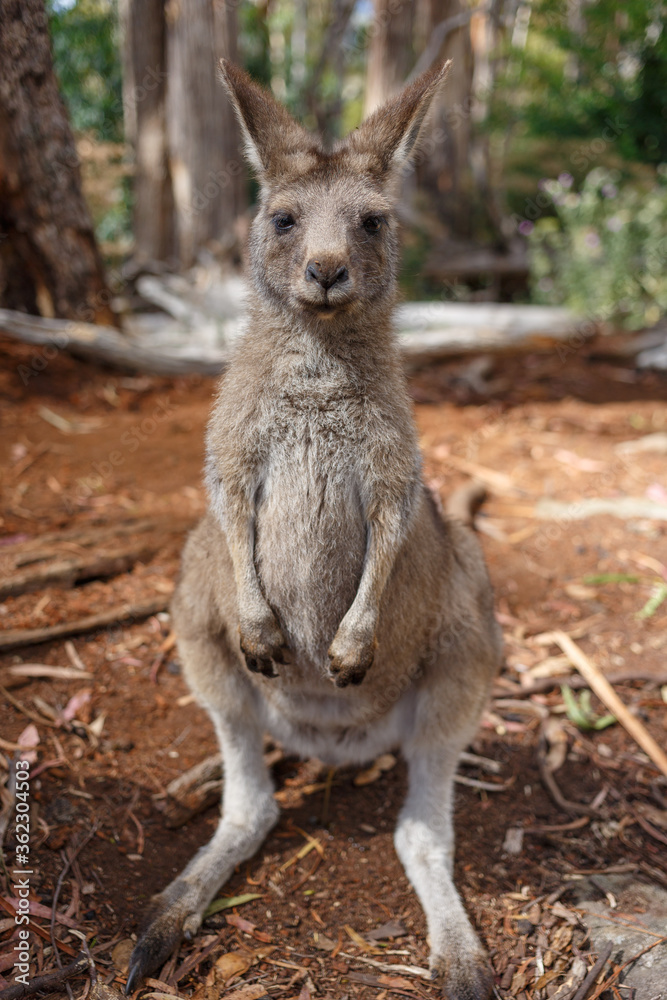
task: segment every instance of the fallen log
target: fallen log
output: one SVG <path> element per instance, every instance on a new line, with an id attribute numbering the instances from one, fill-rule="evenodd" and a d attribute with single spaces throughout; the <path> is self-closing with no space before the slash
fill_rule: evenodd
<path id="1" fill-rule="evenodd" d="M 19 629 L 0 633 L 0 652 L 37 644 L 69 636 L 92 631 L 112 625 L 132 621 L 139 621 L 159 612 L 165 611 L 169 604 L 169 597 L 161 596 L 142 604 L 132 605 L 126 604 L 95 615 L 91 615 L 73 622 L 65 622 L 52 626 L 34 629 Z"/>
<path id="2" fill-rule="evenodd" d="M 579 345 L 593 324 L 586 324 L 586 334 L 574 315 L 565 309 L 536 306 L 516 306 L 508 304 L 471 304 L 427 302 L 402 304 L 396 311 L 395 324 L 399 343 L 408 367 L 413 368 L 445 358 L 473 353 L 505 353 L 550 351 L 558 344 L 571 342 Z M 120 333 L 112 328 L 83 323 L 32 316 L 0 308 L 0 330 L 24 342 L 47 347 L 50 351 L 62 349 L 91 361 L 155 375 L 218 374 L 227 362 L 228 350 L 212 342 L 210 331 L 199 337 L 196 324 L 174 331 L 172 319 L 164 316 L 165 334 Z M 234 343 L 243 323 L 237 317 L 218 321 L 218 344 Z"/>
<path id="3" fill-rule="evenodd" d="M 9 547 L 5 547 L 2 552 L 3 557 L 9 554 L 15 557 L 14 564 L 17 568 L 22 565 L 26 565 L 27 561 L 21 561 L 24 554 L 29 553 L 29 561 L 54 556 L 59 553 L 55 550 L 48 552 L 42 546 L 75 543 L 80 547 L 97 546 L 102 542 L 131 534 L 137 535 L 152 532 L 177 534 L 186 531 L 196 523 L 197 517 L 175 519 L 169 518 L 131 519 L 114 522 L 104 522 L 77 526 L 65 531 L 57 531 L 26 538 Z"/>
<path id="4" fill-rule="evenodd" d="M 10 596 L 16 596 L 50 586 L 69 587 L 82 582 L 115 576 L 127 572 L 137 563 L 150 559 L 161 546 L 157 540 L 152 544 L 144 544 L 114 551 L 62 558 L 15 574 L 5 579 L 0 585 L 0 601 Z"/>
<path id="5" fill-rule="evenodd" d="M 192 374 L 216 375 L 221 371 L 226 360 L 226 353 L 219 351 L 204 351 L 198 344 L 167 344 L 138 337 L 131 338 L 110 327 L 78 322 L 33 316 L 11 310 L 0 309 L 0 330 L 22 341 L 55 350 L 64 350 L 90 361 L 109 365 L 117 368 L 156 375 L 173 376 Z"/>

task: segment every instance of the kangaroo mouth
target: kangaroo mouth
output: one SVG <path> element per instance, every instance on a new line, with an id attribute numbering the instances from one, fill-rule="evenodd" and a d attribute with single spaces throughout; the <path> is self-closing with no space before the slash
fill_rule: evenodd
<path id="1" fill-rule="evenodd" d="M 317 301 L 303 296 L 298 297 L 299 306 L 306 308 L 309 313 L 314 314 L 321 318 L 328 319 L 345 310 L 352 303 L 352 297 L 347 295 L 343 298 L 331 299 L 325 292 L 324 296 Z"/>

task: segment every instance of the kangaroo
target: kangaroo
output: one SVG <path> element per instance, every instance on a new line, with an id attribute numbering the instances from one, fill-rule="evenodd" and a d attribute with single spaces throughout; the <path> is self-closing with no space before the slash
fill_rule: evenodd
<path id="1" fill-rule="evenodd" d="M 391 318 L 396 295 L 399 242 L 395 207 L 400 177 L 415 148 L 429 107 L 446 74 L 446 66 L 427 72 L 328 151 L 241 70 L 223 60 L 220 72 L 239 120 L 249 160 L 261 183 L 260 204 L 248 238 L 251 287 L 248 325 L 220 382 L 205 442 L 209 510 L 186 543 L 172 611 L 185 678 L 214 723 L 224 761 L 222 816 L 215 834 L 165 890 L 153 898 L 144 931 L 132 953 L 127 992 L 165 961 L 181 938 L 197 934 L 205 909 L 238 864 L 254 855 L 280 814 L 262 752 L 266 730 L 288 751 L 335 765 L 360 764 L 399 746 L 409 766 L 409 792 L 395 830 L 395 847 L 428 918 L 431 969 L 449 1000 L 485 1000 L 494 982 L 488 959 L 453 884 L 452 796 L 457 759 L 472 737 L 502 652 L 484 560 L 473 532 L 459 520 L 441 517 L 422 480 L 417 435 Z"/>

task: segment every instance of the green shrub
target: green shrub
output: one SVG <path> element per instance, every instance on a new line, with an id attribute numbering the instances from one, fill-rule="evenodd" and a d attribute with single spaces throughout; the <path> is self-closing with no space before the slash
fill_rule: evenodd
<path id="1" fill-rule="evenodd" d="M 522 229 L 528 236 L 533 302 L 566 305 L 580 313 L 609 320 L 628 329 L 637 329 L 655 324 L 667 311 L 667 166 L 658 167 L 655 185 L 647 190 L 635 185 L 616 186 L 620 177 L 614 172 L 598 168 L 589 173 L 578 193 L 572 190 L 572 177 L 565 173 L 556 180 L 543 182 L 542 187 L 552 200 L 556 216 L 543 217 L 533 225 L 523 222 Z"/>

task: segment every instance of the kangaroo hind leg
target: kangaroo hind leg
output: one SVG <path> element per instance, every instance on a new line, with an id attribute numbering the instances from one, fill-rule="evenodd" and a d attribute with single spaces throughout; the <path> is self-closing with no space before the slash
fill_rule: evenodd
<path id="1" fill-rule="evenodd" d="M 147 913 L 143 932 L 131 956 L 126 992 L 133 992 L 143 977 L 158 969 L 166 960 L 183 936 L 191 939 L 199 930 L 206 908 L 238 864 L 254 855 L 277 820 L 279 811 L 273 795 L 273 786 L 263 758 L 262 732 L 254 707 L 251 688 L 243 673 L 221 661 L 221 647 L 212 637 L 179 640 L 179 648 L 191 685 L 210 714 L 216 730 L 223 759 L 224 781 L 221 818 L 213 839 L 199 850 L 181 873 L 160 893 L 153 897 Z"/>

